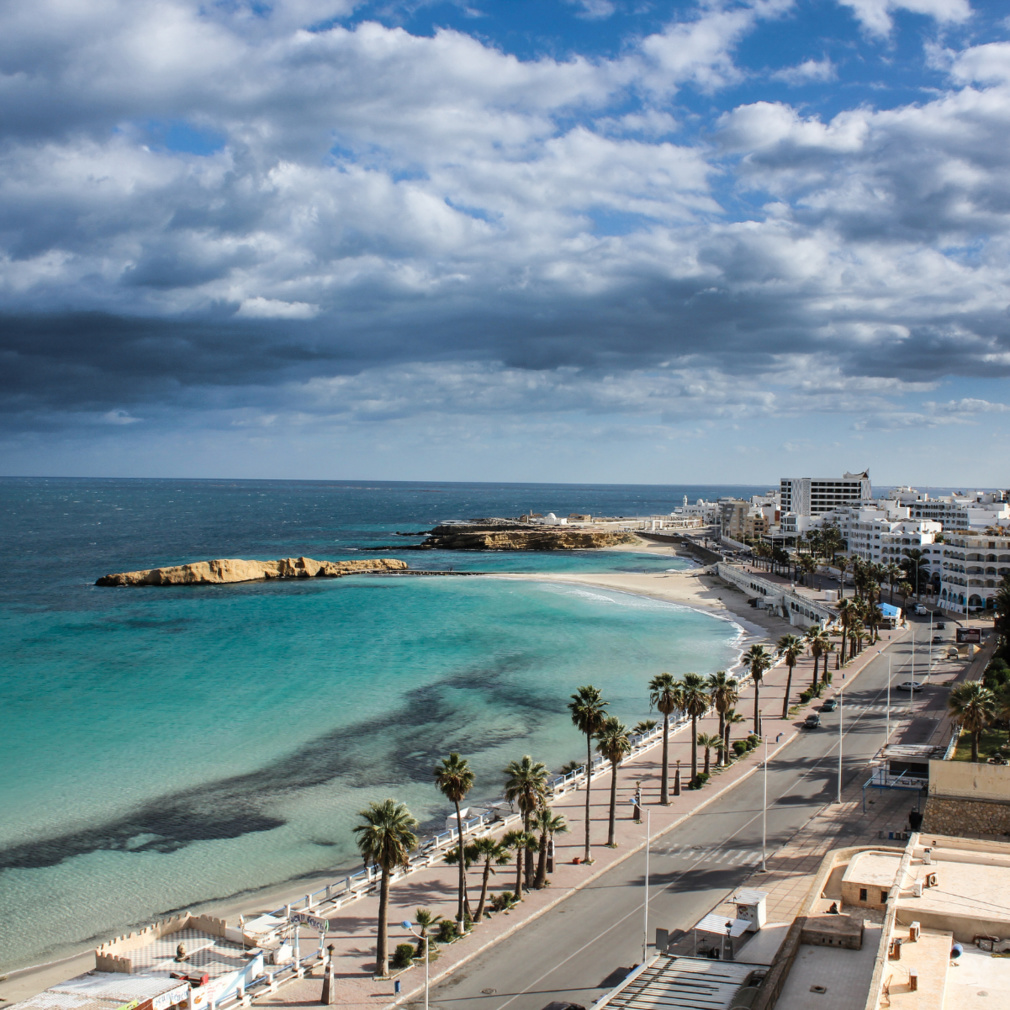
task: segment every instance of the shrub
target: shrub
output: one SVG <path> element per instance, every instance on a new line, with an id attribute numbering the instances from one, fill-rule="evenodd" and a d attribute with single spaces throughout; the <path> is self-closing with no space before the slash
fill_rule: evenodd
<path id="1" fill-rule="evenodd" d="M 749 749 L 746 740 L 737 740 L 732 742 L 732 749 L 737 757 L 742 757 Z"/>
<path id="2" fill-rule="evenodd" d="M 813 691 L 806 689 L 801 692 L 799 697 L 801 704 L 805 704 L 809 703 L 814 696 Z"/>
<path id="3" fill-rule="evenodd" d="M 414 955 L 414 945 L 410 943 L 401 943 L 396 946 L 392 959 L 392 966 L 396 969 L 404 969 L 408 967 L 412 964 Z"/>
<path id="4" fill-rule="evenodd" d="M 710 773 L 700 772 L 693 778 L 692 778 L 687 787 L 689 789 L 701 789 L 709 779 Z"/>
<path id="5" fill-rule="evenodd" d="M 749 734 L 746 740 L 748 746 L 748 750 L 752 749 L 758 746 L 761 741 L 759 735 L 751 733 L 753 734 Z"/>
<path id="6" fill-rule="evenodd" d="M 501 911 L 506 910 L 515 904 L 515 895 L 510 891 L 504 891 L 492 896 L 490 903 L 492 910 L 497 911 Z"/>
<path id="7" fill-rule="evenodd" d="M 449 920 L 441 920 L 438 924 L 437 941 L 443 943 L 450 943 L 458 936 L 457 931 L 456 922 Z"/>

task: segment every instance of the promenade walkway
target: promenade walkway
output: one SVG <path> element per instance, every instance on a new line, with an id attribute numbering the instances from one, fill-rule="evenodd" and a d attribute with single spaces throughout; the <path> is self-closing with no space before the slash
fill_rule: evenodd
<path id="1" fill-rule="evenodd" d="M 431 966 L 432 983 L 505 937 L 645 845 L 645 825 L 633 822 L 630 800 L 640 780 L 644 802 L 651 810 L 653 839 L 667 831 L 720 794 L 751 776 L 759 767 L 764 753 L 761 748 L 714 774 L 703 790 L 684 790 L 665 807 L 659 805 L 662 746 L 658 745 L 620 766 L 618 773 L 617 849 L 606 848 L 610 779 L 609 772 L 593 780 L 591 823 L 594 862 L 590 867 L 572 862 L 583 853 L 585 795 L 581 788 L 556 799 L 551 808 L 567 818 L 571 833 L 556 836 L 556 866 L 548 888 L 528 893 L 521 905 L 507 913 L 498 913 L 475 927 L 466 939 L 440 948 L 439 957 Z M 334 945 L 338 1005 L 346 1007 L 374 1007 L 405 1001 L 423 989 L 423 966 L 412 967 L 400 976 L 401 994 L 394 993 L 394 979 L 374 979 L 377 894 L 370 894 L 341 910 L 339 930 L 324 941 Z M 413 919 L 416 907 L 425 907 L 451 920 L 455 915 L 457 869 L 440 863 L 415 872 L 393 884 L 390 897 L 390 949 L 412 939 L 398 923 Z M 787 672 L 782 664 L 767 673 L 760 691 L 762 717 L 771 755 L 792 740 L 810 707 L 785 720 L 780 719 Z M 256 998 L 257 1005 L 318 1006 L 321 983 L 318 966 L 312 977 L 286 983 L 275 992 Z M 671 737 L 671 765 L 680 760 L 684 785 L 690 777 L 690 728 Z M 883 634 L 881 645 L 867 650 L 846 669 L 846 686 L 876 654 L 876 650 L 900 639 L 906 632 L 899 630 Z M 752 730 L 753 687 L 743 689 L 737 711 L 748 716 L 746 723 L 734 727 L 734 740 Z M 792 692 L 793 700 L 811 679 L 812 661 L 805 657 L 795 667 Z M 505 866 L 492 879 L 493 890 L 512 890 L 515 869 Z M 480 868 L 473 868 L 468 876 L 471 900 L 475 906 L 480 886 Z M 699 720 L 698 731 L 711 734 L 717 733 L 717 718 L 714 714 Z M 311 941 L 302 936 L 302 955 L 307 955 Z M 699 768 L 704 757 L 699 748 Z"/>

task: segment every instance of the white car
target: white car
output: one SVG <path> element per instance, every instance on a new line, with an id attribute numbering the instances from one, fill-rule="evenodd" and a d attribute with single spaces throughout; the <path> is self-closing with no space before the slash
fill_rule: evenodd
<path id="1" fill-rule="evenodd" d="M 897 685 L 899 689 L 914 692 L 921 691 L 924 685 L 920 682 L 909 680 L 901 682 Z"/>

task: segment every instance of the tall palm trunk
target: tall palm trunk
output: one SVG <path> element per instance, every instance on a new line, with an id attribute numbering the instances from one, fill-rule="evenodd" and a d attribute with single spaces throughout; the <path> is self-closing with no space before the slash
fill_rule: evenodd
<path id="1" fill-rule="evenodd" d="M 482 885 L 481 894 L 476 915 L 474 919 L 475 924 L 479 924 L 483 922 L 483 918 L 485 907 L 491 869 L 492 869 L 490 857 L 486 859 L 482 879 Z"/>
<path id="2" fill-rule="evenodd" d="M 523 893 L 523 856 L 525 851 L 525 847 L 521 846 L 517 849 L 515 895 L 517 901 L 522 899 Z"/>
<path id="3" fill-rule="evenodd" d="M 697 779 L 698 769 L 697 742 L 697 717 L 692 715 L 691 719 L 692 731 L 691 750 L 692 772 L 692 780 Z"/>
<path id="4" fill-rule="evenodd" d="M 591 784 L 592 758 L 592 735 L 587 732 L 586 794 L 585 809 L 585 832 L 584 861 L 588 864 L 591 860 L 590 836 L 591 816 L 590 798 Z"/>
<path id="5" fill-rule="evenodd" d="M 791 684 L 793 676 L 794 663 L 787 663 L 788 674 L 787 677 L 787 684 L 783 701 L 782 720 L 788 719 L 789 700 L 791 691 Z"/>
<path id="6" fill-rule="evenodd" d="M 535 889 L 541 889 L 545 886 L 546 880 L 546 870 L 549 834 L 546 830 L 541 833 L 539 848 L 536 876 L 533 885 Z"/>
<path id="7" fill-rule="evenodd" d="M 725 735 L 725 715 L 722 711 L 718 713 L 719 721 L 719 738 L 722 743 L 719 749 L 717 767 L 723 767 L 725 763 L 726 752 Z"/>
<path id="8" fill-rule="evenodd" d="M 387 930 L 390 872 L 386 867 L 381 867 L 381 873 L 379 903 L 377 948 L 377 974 L 384 977 L 388 975 L 388 943 Z"/>
<path id="9" fill-rule="evenodd" d="M 458 895 L 458 906 L 456 919 L 460 933 L 463 932 L 466 883 L 465 874 L 464 841 L 463 828 L 459 800 L 454 800 L 457 821 L 459 852 Z"/>
<path id="10" fill-rule="evenodd" d="M 755 692 L 753 717 L 754 721 L 754 732 L 756 735 L 760 735 L 760 720 L 759 697 L 759 690 L 760 682 L 756 677 L 754 680 L 754 686 Z"/>
<path id="11" fill-rule="evenodd" d="M 608 847 L 615 847 L 616 843 L 615 828 L 616 801 L 617 785 L 617 776 L 618 764 L 612 761 L 612 775 L 609 816 Z"/>
<path id="12" fill-rule="evenodd" d="M 669 714 L 664 714 L 663 733 L 662 765 L 661 788 L 661 805 L 669 805 Z"/>
<path id="13" fill-rule="evenodd" d="M 818 675 L 820 656 L 819 654 L 814 654 L 814 660 L 813 673 L 811 685 L 812 688 L 816 688 L 818 681 Z M 827 662 L 827 658 L 825 656 L 825 662 Z"/>
<path id="14" fill-rule="evenodd" d="M 534 877 L 533 855 L 530 848 L 526 848 L 524 857 L 525 875 L 524 879 L 527 890 L 531 888 Z M 527 809 L 523 815 L 524 832 L 530 834 L 530 824 L 532 812 Z"/>

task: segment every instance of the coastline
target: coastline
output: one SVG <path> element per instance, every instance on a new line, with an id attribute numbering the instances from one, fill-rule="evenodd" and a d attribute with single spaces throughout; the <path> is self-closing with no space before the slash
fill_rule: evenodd
<path id="1" fill-rule="evenodd" d="M 614 545 L 600 550 L 674 558 L 692 564 L 689 569 L 643 573 L 487 573 L 484 577 L 590 586 L 649 598 L 706 613 L 714 618 L 728 621 L 741 629 L 740 647 L 750 640 L 776 640 L 789 627 L 785 622 L 748 607 L 742 594 L 726 585 L 699 562 L 673 544 L 640 541 L 634 544 Z M 300 894 L 316 890 L 341 875 L 341 867 L 330 871 L 266 885 L 261 889 L 193 904 L 191 910 L 233 919 L 240 914 L 247 915 L 278 907 Z M 43 963 L 9 971 L 2 990 L 5 1003 L 30 996 L 52 984 L 93 968 L 93 947 L 85 949 L 54 951 L 51 959 Z"/>

